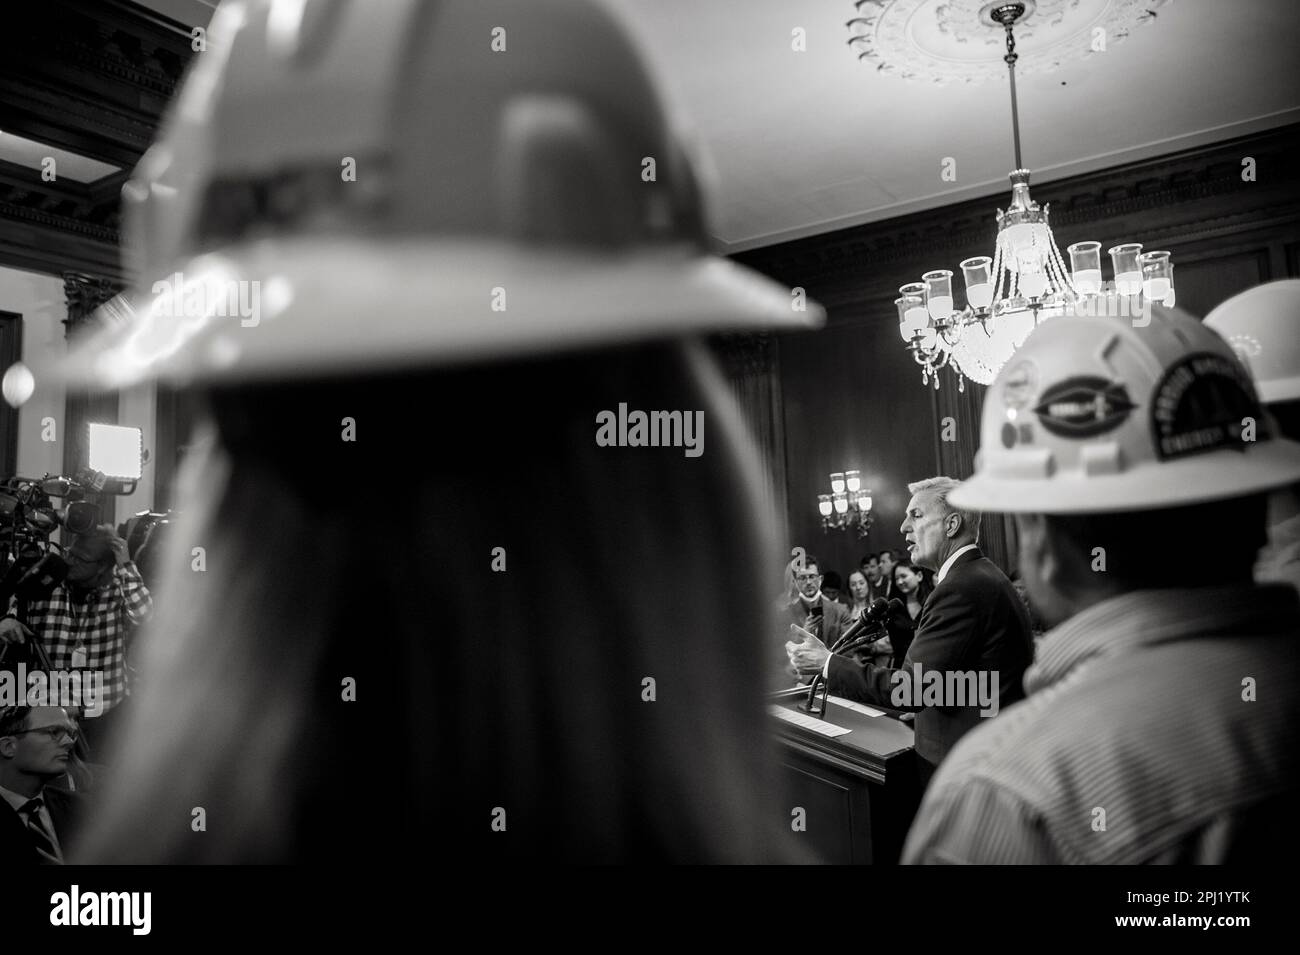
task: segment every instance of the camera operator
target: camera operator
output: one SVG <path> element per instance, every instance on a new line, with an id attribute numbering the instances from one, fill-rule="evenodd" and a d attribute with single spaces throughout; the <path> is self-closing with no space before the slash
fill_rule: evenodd
<path id="1" fill-rule="evenodd" d="M 77 536 L 62 555 L 68 567 L 65 581 L 54 586 L 48 597 L 30 602 L 24 622 L 18 618 L 17 598 L 11 598 L 8 615 L 0 621 L 0 643 L 25 644 L 33 635 L 46 650 L 52 670 L 98 671 L 102 680 L 102 699 L 75 701 L 99 710 L 98 716 L 82 720 L 82 728 L 92 749 L 104 750 L 104 739 L 120 719 L 119 707 L 128 694 L 126 670 L 126 642 L 132 627 L 146 620 L 152 609 L 152 598 L 128 552 L 127 544 L 107 525 Z"/>

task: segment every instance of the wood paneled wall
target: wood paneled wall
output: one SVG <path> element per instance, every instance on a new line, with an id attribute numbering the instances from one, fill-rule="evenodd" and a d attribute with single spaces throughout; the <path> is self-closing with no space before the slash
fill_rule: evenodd
<path id="1" fill-rule="evenodd" d="M 777 337 L 766 371 L 780 397 L 780 416 L 749 414 L 775 475 L 784 473 L 789 540 L 819 555 L 826 567 L 846 575 L 864 552 L 899 545 L 907 483 L 941 472 L 961 479 L 970 475 L 984 388 L 958 393 L 951 374 L 943 372 L 941 392 L 923 388 L 897 334 L 893 301 L 898 286 L 931 268 L 957 269 L 962 258 L 991 253 L 996 233 L 993 211 L 1007 203 L 1009 187 L 983 199 L 746 252 L 736 258 L 792 287 L 800 286 L 829 309 L 829 325 L 819 332 Z M 1178 303 L 1200 317 L 1228 296 L 1257 283 L 1300 273 L 1300 124 L 1032 188 L 1036 201 L 1051 204 L 1051 219 L 1060 247 L 1085 239 L 1099 240 L 1105 248 L 1122 240 L 1173 251 Z M 816 494 L 829 492 L 829 472 L 857 466 L 873 491 L 875 524 L 866 542 L 845 530 L 822 535 L 816 510 Z M 1014 542 L 1007 523 L 991 515 L 985 522 L 985 549 L 1006 567 L 1014 562 Z M 943 443 L 940 422 L 951 415 L 956 423 L 956 441 Z M 1247 159 L 1253 160 L 1254 179 L 1244 176 Z"/>

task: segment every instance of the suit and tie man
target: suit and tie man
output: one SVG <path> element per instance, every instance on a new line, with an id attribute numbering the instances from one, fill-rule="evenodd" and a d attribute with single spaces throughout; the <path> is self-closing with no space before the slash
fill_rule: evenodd
<path id="1" fill-rule="evenodd" d="M 1031 631 L 1025 608 L 1005 574 L 977 548 L 980 513 L 951 506 L 947 495 L 960 484 L 950 477 L 935 477 L 909 485 L 911 496 L 902 528 L 913 564 L 935 571 L 935 586 L 918 619 L 915 635 L 899 669 L 862 663 L 828 651 L 825 640 L 811 639 L 787 648 L 791 663 L 800 672 L 822 670 L 833 695 L 915 712 L 915 747 L 923 785 L 956 742 L 982 719 L 1023 698 L 1022 677 L 1033 656 Z"/>
<path id="2" fill-rule="evenodd" d="M 782 622 L 812 634 L 828 645 L 834 645 L 851 621 L 851 612 L 844 605 L 825 596 L 822 591 L 823 576 L 820 571 L 817 558 L 811 555 L 805 555 L 802 568 L 797 564 L 793 566 L 797 596 L 782 608 L 779 615 Z M 792 639 L 799 640 L 804 638 L 804 633 L 797 633 Z"/>
<path id="3" fill-rule="evenodd" d="M 66 838 L 74 795 L 50 785 L 67 774 L 78 732 L 77 726 L 64 708 L 49 706 L 8 706 L 0 709 L 0 863 L 11 865 L 58 865 L 64 862 L 61 834 Z"/>

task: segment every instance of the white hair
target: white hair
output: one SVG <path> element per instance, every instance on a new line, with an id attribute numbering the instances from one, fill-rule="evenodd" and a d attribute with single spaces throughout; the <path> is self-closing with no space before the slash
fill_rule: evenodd
<path id="1" fill-rule="evenodd" d="M 954 513 L 961 517 L 963 531 L 970 530 L 973 541 L 978 542 L 982 512 L 951 506 L 948 501 L 948 495 L 962 483 L 948 476 L 936 476 L 909 484 L 908 491 L 914 495 L 925 491 L 942 509 L 944 517 Z"/>

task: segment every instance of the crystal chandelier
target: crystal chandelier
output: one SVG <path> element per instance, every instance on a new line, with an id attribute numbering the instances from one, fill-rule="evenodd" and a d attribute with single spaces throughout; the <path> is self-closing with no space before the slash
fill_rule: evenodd
<path id="1" fill-rule="evenodd" d="M 1102 282 L 1100 242 L 1080 242 L 1068 247 L 1071 268 L 1067 270 L 1048 222 L 1048 206 L 1035 203 L 1029 193 L 1030 171 L 1022 166 L 1015 79 L 1016 54 L 1013 27 L 1027 12 L 1024 2 L 1007 2 L 987 7 L 988 17 L 1005 31 L 1016 169 L 1010 175 L 1012 198 L 1007 210 L 997 212 L 998 233 L 993 257 L 977 256 L 961 262 L 967 303 L 961 311 L 954 308 L 953 271 L 942 269 L 925 272 L 920 281 L 903 285 L 896 301 L 900 334 L 916 363 L 922 367 L 922 384 L 939 388 L 938 370 L 949 366 L 957 376 L 959 390 L 964 390 L 965 379 L 987 386 L 1040 322 L 1067 314 L 1104 314 L 1139 315 L 1150 301 L 1174 304 L 1171 255 L 1163 250 L 1143 253 L 1141 243 L 1126 243 L 1109 249 L 1115 276 L 1114 282 Z"/>
<path id="2" fill-rule="evenodd" d="M 848 470 L 844 472 L 835 472 L 830 475 L 832 493 L 818 495 L 818 506 L 824 533 L 832 529 L 856 529 L 858 538 L 864 538 L 868 535 L 872 522 L 872 499 L 870 489 L 862 487 L 859 470 Z"/>

